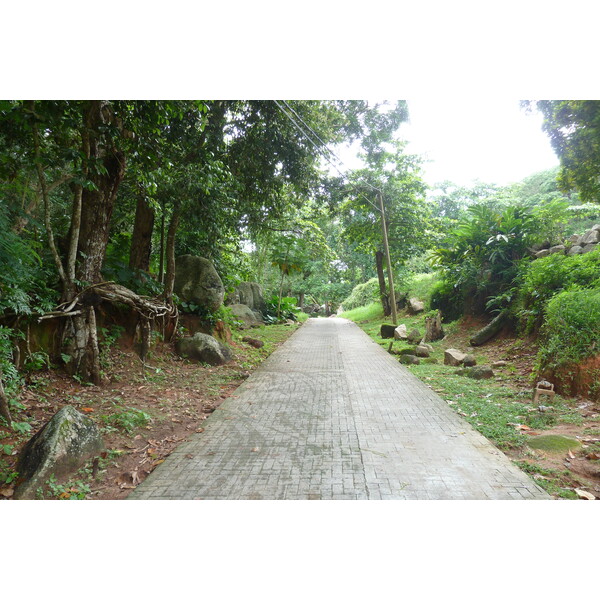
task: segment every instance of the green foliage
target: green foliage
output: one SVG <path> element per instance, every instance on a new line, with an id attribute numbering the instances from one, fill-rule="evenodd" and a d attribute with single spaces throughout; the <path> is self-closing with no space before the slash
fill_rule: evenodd
<path id="1" fill-rule="evenodd" d="M 265 300 L 266 306 L 265 323 L 275 323 L 284 321 L 288 319 L 296 321 L 301 309 L 298 308 L 296 298 L 290 297 L 282 297 L 281 299 L 276 295 L 272 295 L 270 298 Z"/>
<path id="2" fill-rule="evenodd" d="M 600 289 L 590 290 L 564 291 L 558 294 L 549 301 L 546 310 L 546 319 L 541 331 L 541 341 L 536 362 L 537 370 L 562 367 L 599 353 L 600 349 Z"/>
<path id="3" fill-rule="evenodd" d="M 15 481 L 18 477 L 18 473 L 9 467 L 8 463 L 4 459 L 0 458 L 0 484 L 9 484 Z"/>
<path id="4" fill-rule="evenodd" d="M 348 319 L 358 323 L 365 321 L 371 321 L 375 319 L 383 319 L 383 310 L 380 302 L 376 301 L 363 306 L 359 306 L 353 309 L 341 313 L 340 317 Z"/>
<path id="5" fill-rule="evenodd" d="M 377 278 L 371 278 L 366 282 L 355 286 L 351 293 L 342 303 L 342 307 L 344 311 L 349 311 L 356 308 L 368 305 L 379 299 L 379 286 Z"/>
<path id="6" fill-rule="evenodd" d="M 436 287 L 438 280 L 438 275 L 435 273 L 416 273 L 407 277 L 405 282 L 402 286 L 402 288 L 406 288 L 406 295 L 409 297 L 416 297 L 425 302 L 427 308 L 430 306 L 432 292 Z"/>
<path id="7" fill-rule="evenodd" d="M 14 405 L 20 388 L 22 384 L 22 379 L 13 362 L 13 345 L 15 338 L 22 337 L 22 333 L 4 326 L 0 326 L 0 373 L 5 391 L 7 397 L 10 405 Z"/>
<path id="8" fill-rule="evenodd" d="M 544 116 L 544 129 L 549 136 L 553 147 L 561 162 L 561 170 L 559 178 L 560 185 L 565 192 L 575 188 L 580 192 L 582 200 L 597 202 L 600 198 L 600 183 L 598 179 L 598 171 L 600 167 L 600 101 L 565 100 L 537 101 L 536 106 Z"/>
<path id="9" fill-rule="evenodd" d="M 136 408 L 128 407 L 109 415 L 102 415 L 101 418 L 109 430 L 117 428 L 130 434 L 135 428 L 145 427 L 151 422 L 152 418 L 150 415 Z"/>
<path id="10" fill-rule="evenodd" d="M 559 253 L 535 260 L 522 266 L 521 278 L 522 282 L 519 287 L 518 296 L 518 314 L 525 332 L 538 331 L 543 322 L 544 312 L 550 299 L 562 291 L 574 289 L 595 289 L 600 288 L 600 251 L 593 251 L 585 254 L 569 256 Z"/>
<path id="11" fill-rule="evenodd" d="M 431 288 L 430 297 L 430 308 L 441 311 L 443 322 L 453 321 L 461 317 L 464 310 L 464 299 L 457 291 L 453 284 L 445 280 L 437 280 Z"/>
<path id="12" fill-rule="evenodd" d="M 52 497 L 62 500 L 86 500 L 87 494 L 91 493 L 91 489 L 89 485 L 80 480 L 70 481 L 64 484 L 57 483 L 56 475 L 52 474 L 49 479 L 45 482 Z M 43 496 L 43 490 L 41 495 Z"/>

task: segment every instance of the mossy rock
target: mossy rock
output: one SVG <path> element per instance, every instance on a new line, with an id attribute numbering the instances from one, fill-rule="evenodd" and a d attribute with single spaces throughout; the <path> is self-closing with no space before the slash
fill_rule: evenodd
<path id="1" fill-rule="evenodd" d="M 439 362 L 437 358 L 429 357 L 425 358 L 421 361 L 425 364 L 438 364 Z"/>
<path id="2" fill-rule="evenodd" d="M 531 448 L 552 453 L 560 453 L 579 448 L 581 444 L 577 440 L 563 436 L 557 435 L 541 435 L 528 440 L 528 444 Z"/>

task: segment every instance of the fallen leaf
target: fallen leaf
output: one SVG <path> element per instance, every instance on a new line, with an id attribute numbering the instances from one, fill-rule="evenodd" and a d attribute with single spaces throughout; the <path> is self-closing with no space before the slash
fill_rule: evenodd
<path id="1" fill-rule="evenodd" d="M 71 494 L 67 492 L 63 492 L 59 495 L 59 499 L 69 499 L 71 496 Z"/>
<path id="2" fill-rule="evenodd" d="M 137 469 L 131 472 L 131 477 L 133 485 L 137 485 L 142 482 L 141 481 Z"/>
<path id="3" fill-rule="evenodd" d="M 575 456 L 571 450 L 569 450 L 568 453 L 568 455 L 570 459 L 574 459 L 575 457 Z"/>
<path id="4" fill-rule="evenodd" d="M 205 430 L 205 428 L 203 427 L 200 428 L 195 431 L 198 433 L 203 433 Z"/>
<path id="5" fill-rule="evenodd" d="M 85 407 L 81 409 L 83 411 L 81 412 L 89 413 L 94 412 L 94 409 L 90 407 Z"/>
<path id="6" fill-rule="evenodd" d="M 253 448 L 251 451 L 253 452 L 257 452 L 261 449 L 258 447 Z"/>
<path id="7" fill-rule="evenodd" d="M 594 495 L 584 490 L 578 489 L 580 488 L 575 488 L 574 490 L 575 492 L 580 498 L 588 500 L 595 500 L 596 498 Z"/>
<path id="8" fill-rule="evenodd" d="M 10 489 L 6 489 L 0 490 L 0 495 L 1 495 L 6 498 L 8 498 L 12 497 L 14 493 L 14 489 L 12 488 L 8 488 Z"/>
<path id="9" fill-rule="evenodd" d="M 590 460 L 600 460 L 600 453 L 591 453 L 587 455 L 586 458 Z"/>

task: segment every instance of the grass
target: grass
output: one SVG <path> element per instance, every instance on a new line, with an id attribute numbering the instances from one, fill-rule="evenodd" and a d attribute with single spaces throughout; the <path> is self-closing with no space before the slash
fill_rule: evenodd
<path id="1" fill-rule="evenodd" d="M 379 319 L 383 319 L 383 310 L 380 302 L 373 302 L 368 305 L 360 307 L 341 313 L 339 316 L 353 321 L 359 323 L 362 321 L 370 321 Z"/>

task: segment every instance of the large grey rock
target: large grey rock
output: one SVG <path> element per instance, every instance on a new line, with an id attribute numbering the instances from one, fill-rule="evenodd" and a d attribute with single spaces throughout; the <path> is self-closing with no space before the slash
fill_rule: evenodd
<path id="1" fill-rule="evenodd" d="M 594 230 L 600 230 L 600 224 L 596 224 L 594 225 L 589 229 Z"/>
<path id="2" fill-rule="evenodd" d="M 394 331 L 394 339 L 399 340 L 404 340 L 408 339 L 408 335 L 407 326 L 404 324 L 400 324 Z"/>
<path id="3" fill-rule="evenodd" d="M 458 366 L 462 364 L 464 360 L 467 355 L 459 350 L 457 349 L 451 348 L 444 351 L 444 364 L 452 366 Z"/>
<path id="4" fill-rule="evenodd" d="M 408 307 L 410 312 L 414 314 L 416 314 L 424 311 L 425 309 L 425 304 L 417 298 L 410 298 L 408 302 Z"/>
<path id="5" fill-rule="evenodd" d="M 210 335 L 201 333 L 197 333 L 193 336 L 185 337 L 177 341 L 175 347 L 177 352 L 180 356 L 212 365 L 221 365 L 231 361 L 232 357 L 230 349 Z"/>
<path id="6" fill-rule="evenodd" d="M 266 304 L 263 295 L 261 286 L 255 282 L 241 282 L 237 287 L 235 293 L 235 304 L 243 304 L 256 311 L 264 311 Z"/>
<path id="7" fill-rule="evenodd" d="M 547 256 L 550 254 L 549 249 L 543 249 L 535 253 L 535 258 L 542 258 Z"/>
<path id="8" fill-rule="evenodd" d="M 568 240 L 569 242 L 575 245 L 580 245 L 581 241 L 581 240 L 583 236 L 576 234 L 574 234 L 570 236 Z"/>
<path id="9" fill-rule="evenodd" d="M 560 245 L 552 246 L 549 250 L 549 254 L 562 253 L 564 253 L 565 249 L 565 246 L 561 244 Z"/>
<path id="10" fill-rule="evenodd" d="M 189 255 L 182 255 L 176 259 L 174 290 L 181 300 L 194 303 L 214 312 L 222 305 L 225 291 L 222 281 L 211 261 L 200 257 Z"/>
<path id="11" fill-rule="evenodd" d="M 600 230 L 596 229 L 591 229 L 584 234 L 581 240 L 580 245 L 593 244 L 600 242 Z"/>
<path id="12" fill-rule="evenodd" d="M 570 256 L 581 254 L 583 253 L 583 250 L 582 246 L 578 245 L 574 245 L 568 250 L 567 255 Z"/>
<path id="13" fill-rule="evenodd" d="M 583 254 L 586 253 L 590 252 L 594 250 L 598 247 L 598 245 L 594 243 L 590 243 L 583 246 L 582 251 Z"/>
<path id="14" fill-rule="evenodd" d="M 50 476 L 62 477 L 73 473 L 83 466 L 90 458 L 97 456 L 104 451 L 104 444 L 98 427 L 93 421 L 70 406 L 65 406 L 54 415 L 46 425 L 27 442 L 20 454 L 16 469 L 19 474 L 19 479 L 13 498 L 18 499 L 30 499 L 35 497 L 37 488 L 43 486 Z"/>
<path id="15" fill-rule="evenodd" d="M 254 311 L 248 306 L 244 304 L 234 304 L 229 307 L 235 319 L 243 323 L 243 328 L 246 328 L 259 326 L 264 323 L 261 316 L 258 311 Z"/>

